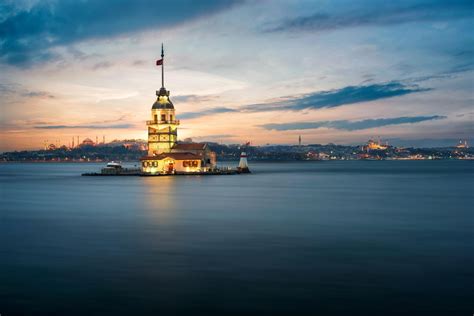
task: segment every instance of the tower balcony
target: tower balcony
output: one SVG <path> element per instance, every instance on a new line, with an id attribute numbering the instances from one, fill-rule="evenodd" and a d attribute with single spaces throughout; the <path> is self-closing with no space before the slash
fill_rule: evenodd
<path id="1" fill-rule="evenodd" d="M 149 125 L 164 124 L 180 125 L 180 121 L 178 120 L 149 120 L 145 122 L 147 123 L 145 124 Z"/>

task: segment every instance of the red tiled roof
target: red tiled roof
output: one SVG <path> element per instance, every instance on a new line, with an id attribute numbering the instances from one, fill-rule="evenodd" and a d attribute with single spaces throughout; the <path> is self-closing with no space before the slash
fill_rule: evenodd
<path id="1" fill-rule="evenodd" d="M 179 150 L 202 150 L 206 147 L 206 143 L 177 143 L 179 144 L 175 144 L 172 149 Z"/>
<path id="2" fill-rule="evenodd" d="M 162 154 L 155 156 L 146 156 L 139 159 L 142 160 L 161 160 L 166 158 L 170 158 L 176 160 L 197 160 L 201 159 L 200 157 L 192 153 L 162 153 Z"/>

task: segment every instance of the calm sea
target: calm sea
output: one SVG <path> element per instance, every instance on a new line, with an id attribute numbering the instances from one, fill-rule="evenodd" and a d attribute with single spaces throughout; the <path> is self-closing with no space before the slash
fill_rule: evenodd
<path id="1" fill-rule="evenodd" d="M 26 315 L 280 315 L 470 315 L 474 312 L 474 242 L 473 189 L 474 161 L 335 161 L 331 162 L 266 163 L 249 162 L 254 174 L 225 176 L 141 177 L 80 177 L 81 173 L 99 170 L 101 164 L 0 164 L 0 312 L 1 316 Z"/>

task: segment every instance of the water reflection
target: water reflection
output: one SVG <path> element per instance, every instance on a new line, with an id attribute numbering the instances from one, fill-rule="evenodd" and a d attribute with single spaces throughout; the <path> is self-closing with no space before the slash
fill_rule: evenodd
<path id="1" fill-rule="evenodd" d="M 149 211 L 153 218 L 157 219 L 159 222 L 168 221 L 172 218 L 176 210 L 176 204 L 178 196 L 177 182 L 175 177 L 142 177 L 145 192 L 143 196 L 146 210 Z"/>

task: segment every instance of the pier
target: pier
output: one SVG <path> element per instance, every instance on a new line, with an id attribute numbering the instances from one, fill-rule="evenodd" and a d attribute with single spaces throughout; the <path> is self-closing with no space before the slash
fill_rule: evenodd
<path id="1" fill-rule="evenodd" d="M 131 169 L 123 168 L 124 170 L 113 173 L 109 172 L 101 172 L 83 173 L 82 176 L 142 176 L 146 177 L 173 176 L 182 176 L 197 175 L 201 176 L 214 175 L 232 175 L 245 173 L 235 169 L 228 169 L 208 171 L 184 172 L 162 173 L 145 173 L 138 169 Z"/>

